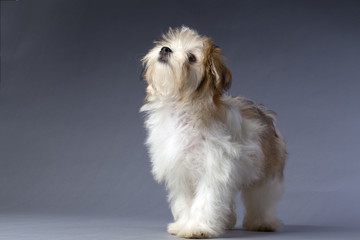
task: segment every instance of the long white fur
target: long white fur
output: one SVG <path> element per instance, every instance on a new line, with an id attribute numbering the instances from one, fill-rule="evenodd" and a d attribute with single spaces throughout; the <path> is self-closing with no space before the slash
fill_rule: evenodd
<path id="1" fill-rule="evenodd" d="M 152 164 L 152 172 L 157 182 L 164 182 L 168 191 L 168 198 L 174 219 L 174 223 L 169 224 L 167 231 L 180 237 L 193 238 L 216 237 L 226 229 L 233 228 L 236 222 L 234 199 L 237 192 L 244 188 L 242 196 L 247 212 L 244 221 L 244 227 L 253 230 L 276 230 L 281 226 L 281 222 L 275 217 L 274 209 L 282 191 L 282 180 L 276 177 L 261 185 L 248 188 L 263 177 L 263 164 L 264 154 L 261 148 L 259 136 L 265 127 L 259 122 L 242 116 L 239 110 L 242 106 L 248 104 L 247 100 L 239 97 L 235 98 L 225 94 L 220 98 L 226 107 L 224 122 L 212 122 L 205 126 L 199 121 L 198 110 L 191 101 L 177 101 L 180 97 L 191 94 L 198 86 L 203 75 L 204 67 L 201 60 L 204 56 L 204 48 L 202 37 L 197 32 L 185 27 L 171 31 L 143 58 L 146 70 L 151 72 L 151 81 L 148 81 L 148 96 L 146 102 L 140 110 L 147 113 L 145 124 L 148 131 L 147 145 Z M 168 64 L 158 62 L 159 50 L 166 45 L 173 51 Z M 198 61 L 187 68 L 183 66 L 189 51 L 195 54 Z M 185 85 L 179 90 L 179 84 Z"/>

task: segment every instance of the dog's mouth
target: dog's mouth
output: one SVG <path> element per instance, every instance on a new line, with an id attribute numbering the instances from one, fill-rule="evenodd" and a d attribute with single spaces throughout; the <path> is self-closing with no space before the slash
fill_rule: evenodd
<path id="1" fill-rule="evenodd" d="M 161 56 L 158 57 L 158 61 L 162 63 L 168 63 L 168 57 L 164 56 L 159 55 Z"/>
<path id="2" fill-rule="evenodd" d="M 163 63 L 167 63 L 172 52 L 172 50 L 168 47 L 164 46 L 166 47 L 162 47 L 159 53 L 158 61 L 162 62 Z"/>

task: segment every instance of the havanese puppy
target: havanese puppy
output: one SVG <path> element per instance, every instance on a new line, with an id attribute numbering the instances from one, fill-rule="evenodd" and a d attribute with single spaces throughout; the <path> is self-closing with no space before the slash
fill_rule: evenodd
<path id="1" fill-rule="evenodd" d="M 215 45 L 209 37 L 199 35 L 196 31 L 186 27 L 176 29 L 170 29 L 142 60 L 144 67 L 143 77 L 147 84 L 145 102 L 140 111 L 147 113 L 145 123 L 148 133 L 146 144 L 148 147 L 152 165 L 152 172 L 157 182 L 164 182 L 168 191 L 168 197 L 174 221 L 168 225 L 168 232 L 179 237 L 190 238 L 208 238 L 218 236 L 227 229 L 231 229 L 236 225 L 235 197 L 239 190 L 246 210 L 242 225 L 246 230 L 267 231 L 275 231 L 281 227 L 281 222 L 275 215 L 275 205 L 283 193 L 283 171 L 286 153 L 284 139 L 274 125 L 274 112 L 241 97 L 235 97 L 225 94 L 231 83 L 231 73 L 225 64 L 220 48 Z"/>

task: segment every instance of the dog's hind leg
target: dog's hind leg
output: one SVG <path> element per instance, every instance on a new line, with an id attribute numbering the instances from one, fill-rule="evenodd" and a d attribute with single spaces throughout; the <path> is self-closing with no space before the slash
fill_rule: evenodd
<path id="1" fill-rule="evenodd" d="M 245 216 L 243 222 L 243 227 L 248 230 L 255 231 L 275 231 L 282 227 L 282 222 L 275 215 L 275 204 L 279 201 L 281 196 L 283 192 L 283 188 L 282 179 L 279 177 L 275 177 L 272 179 L 268 179 L 257 183 L 249 187 L 242 190 L 242 200 L 244 204 L 246 211 Z"/>

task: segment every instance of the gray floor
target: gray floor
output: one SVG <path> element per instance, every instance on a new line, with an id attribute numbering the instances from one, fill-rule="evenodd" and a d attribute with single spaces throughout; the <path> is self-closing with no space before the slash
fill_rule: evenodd
<path id="1" fill-rule="evenodd" d="M 166 234 L 166 221 L 161 220 L 145 219 L 106 218 L 98 217 L 50 216 L 40 215 L 0 215 L 0 240 L 84 240 L 99 239 L 103 240 L 112 239 L 177 239 L 179 238 Z M 296 225 L 287 225 L 280 231 L 275 233 L 259 232 L 250 232 L 239 229 L 228 231 L 219 239 L 317 239 L 360 239 L 360 230 L 358 229 L 334 226 Z"/>

